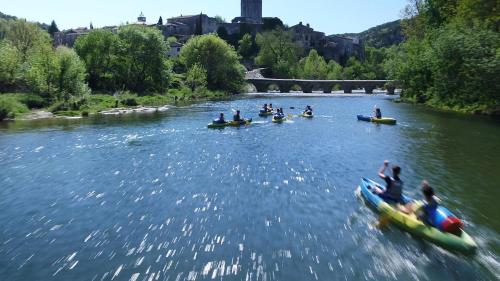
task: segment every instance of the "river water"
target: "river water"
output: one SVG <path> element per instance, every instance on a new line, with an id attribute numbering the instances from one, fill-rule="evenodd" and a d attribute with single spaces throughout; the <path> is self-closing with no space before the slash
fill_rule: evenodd
<path id="1" fill-rule="evenodd" d="M 0 280 L 372 280 L 498 280 L 500 276 L 500 204 L 500 122 L 487 118 L 432 111 L 421 107 L 394 103 L 384 96 L 311 97 L 269 96 L 246 96 L 237 99 L 175 108 L 159 114 L 93 118 L 77 120 L 2 123 L 0 134 Z M 385 159 L 401 164 L 406 193 L 418 197 L 418 183 L 425 178 L 430 181 L 446 205 L 465 221 L 466 229 L 479 245 L 478 254 L 471 257 L 450 253 L 390 226 L 384 229 L 373 227 L 378 216 L 355 196 L 354 191 L 362 176 L 375 178 L 378 169 Z M 296 118 L 282 124 L 273 124 L 269 119 L 257 117 L 258 106 L 270 102 L 285 109 L 285 113 L 296 113 L 307 104 L 314 106 L 316 117 L 311 120 Z M 231 109 L 239 109 L 256 122 L 250 127 L 209 130 L 205 125 L 222 111 L 230 115 Z M 398 117 L 398 126 L 379 125 L 356 121 L 356 114 L 370 114 L 375 103 L 381 107 L 384 115 Z"/>

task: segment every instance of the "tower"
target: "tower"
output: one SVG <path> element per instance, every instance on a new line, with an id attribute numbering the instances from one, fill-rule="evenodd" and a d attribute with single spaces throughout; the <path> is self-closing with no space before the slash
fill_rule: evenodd
<path id="1" fill-rule="evenodd" d="M 262 0 L 241 0 L 241 17 L 245 19 L 248 23 L 255 23 L 259 24 L 262 23 Z"/>

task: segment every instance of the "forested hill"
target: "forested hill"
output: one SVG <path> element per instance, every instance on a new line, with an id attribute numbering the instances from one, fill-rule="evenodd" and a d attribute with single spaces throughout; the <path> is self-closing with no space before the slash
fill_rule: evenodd
<path id="1" fill-rule="evenodd" d="M 1 12 L 0 13 L 0 19 L 11 20 L 17 20 L 18 18 L 14 16 L 8 15 Z M 37 25 L 43 29 L 47 30 L 49 26 L 50 25 L 48 25 L 44 23 L 40 23 L 36 22 Z"/>
<path id="2" fill-rule="evenodd" d="M 18 19 L 14 16 L 12 16 L 2 13 L 1 11 L 0 13 L 0 19 L 13 20 Z"/>
<path id="3" fill-rule="evenodd" d="M 342 36 L 358 37 L 364 41 L 368 45 L 377 48 L 388 47 L 399 44 L 404 41 L 404 38 L 401 25 L 401 20 L 397 20 L 395 21 L 386 23 L 369 29 L 360 33 L 352 33 L 342 34 Z"/>

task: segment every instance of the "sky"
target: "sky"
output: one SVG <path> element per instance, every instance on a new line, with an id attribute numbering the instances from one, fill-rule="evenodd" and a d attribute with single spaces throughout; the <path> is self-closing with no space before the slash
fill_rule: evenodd
<path id="1" fill-rule="evenodd" d="M 165 20 L 169 17 L 202 13 L 212 16 L 220 15 L 228 21 L 240 15 L 240 0 L 114 0 L 85 0 L 81 1 L 69 0 L 1 0 L 0 12 L 33 21 L 43 22 L 48 24 L 54 19 L 60 29 L 65 29 L 89 26 L 91 21 L 95 28 L 105 26 L 123 24 L 127 22 L 135 22 L 142 10 L 148 22 L 157 22 L 160 15 Z M 387 22 L 399 19 L 407 0 L 267 0 L 263 0 L 263 17 L 280 17 L 285 24 L 292 26 L 301 22 L 310 24 L 314 29 L 328 34 L 349 33 L 356 33 Z"/>

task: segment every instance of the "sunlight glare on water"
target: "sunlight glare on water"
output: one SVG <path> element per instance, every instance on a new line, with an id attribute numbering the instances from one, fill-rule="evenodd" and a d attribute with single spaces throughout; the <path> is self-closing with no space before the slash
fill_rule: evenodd
<path id="1" fill-rule="evenodd" d="M 500 123 L 486 118 L 433 112 L 423 108 L 393 103 L 385 96 L 309 97 L 251 96 L 232 100 L 175 108 L 159 114 L 97 117 L 79 120 L 40 121 L 3 124 L 0 129 L 0 275 L 2 280 L 252 280 L 496 280 L 500 277 L 498 257 L 500 224 L 496 217 L 500 212 L 496 199 L 499 195 Z M 445 204 L 465 221 L 467 230 L 476 240 L 480 249 L 475 257 L 467 257 L 450 253 L 401 231 L 393 226 L 381 230 L 373 226 L 378 216 L 353 193 L 362 176 L 375 178 L 377 170 L 386 158 L 402 166 L 406 193 L 419 198 L 418 185 L 424 177 L 434 184 Z M 315 109 L 315 118 L 310 120 L 296 117 L 280 125 L 256 116 L 260 105 L 271 102 L 284 108 L 286 114 L 296 114 L 308 103 Z M 205 126 L 221 112 L 228 114 L 236 107 L 255 122 L 250 126 L 209 131 Z M 398 117 L 398 126 L 386 126 L 356 121 L 356 114 L 370 114 L 375 103 L 381 106 L 384 115 Z"/>

